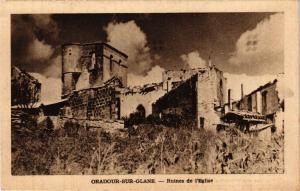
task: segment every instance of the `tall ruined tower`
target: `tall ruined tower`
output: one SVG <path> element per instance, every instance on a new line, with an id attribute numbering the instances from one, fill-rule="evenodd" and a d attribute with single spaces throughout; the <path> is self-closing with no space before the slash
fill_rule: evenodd
<path id="1" fill-rule="evenodd" d="M 227 81 L 223 74 L 223 72 L 218 69 L 212 64 L 211 67 L 207 68 L 207 72 L 198 75 L 197 86 L 196 84 L 197 90 L 197 126 L 201 128 L 210 128 L 215 129 L 216 125 L 220 123 L 220 118 L 222 114 L 222 108 L 226 101 L 226 97 Z"/>
<path id="2" fill-rule="evenodd" d="M 77 43 L 70 43 L 62 46 L 62 81 L 63 85 L 62 92 L 62 98 L 66 98 L 72 91 L 76 90 L 89 88 L 98 86 L 103 85 L 104 82 L 110 79 L 114 76 L 119 78 L 123 86 L 127 87 L 127 60 L 128 56 L 122 52 L 109 45 L 105 43 L 87 43 L 83 44 Z"/>

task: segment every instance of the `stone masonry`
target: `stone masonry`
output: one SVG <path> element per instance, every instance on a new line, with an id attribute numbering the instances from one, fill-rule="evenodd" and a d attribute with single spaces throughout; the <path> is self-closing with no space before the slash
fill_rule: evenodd
<path id="1" fill-rule="evenodd" d="M 85 44 L 73 43 L 62 45 L 62 81 L 63 83 L 62 98 L 66 98 L 72 91 L 77 90 L 100 86 L 104 84 L 104 82 L 116 76 L 121 80 L 123 86 L 127 86 L 127 55 L 123 53 L 111 46 L 105 43 L 87 43 Z"/>
<path id="2" fill-rule="evenodd" d="M 144 108 L 145 110 L 145 117 L 149 116 L 152 112 L 152 104 L 158 99 L 164 95 L 166 94 L 166 90 L 163 89 L 163 83 L 158 83 L 160 84 L 150 84 L 146 85 L 143 87 L 138 87 L 123 89 L 120 94 L 121 104 L 120 111 L 121 109 L 121 117 L 129 117 L 131 113 L 137 112 L 136 111 L 139 106 Z"/>
<path id="3" fill-rule="evenodd" d="M 157 83 L 147 84 L 141 87 L 127 87 L 127 55 L 105 43 L 93 43 L 81 44 L 71 43 L 63 46 L 62 53 L 62 71 L 63 91 L 62 98 L 66 98 L 66 103 L 63 109 L 63 115 L 70 118 L 86 120 L 117 121 L 130 117 L 131 114 L 142 110 L 145 117 L 151 115 L 160 117 L 174 115 L 186 121 L 191 121 L 196 127 L 216 130 L 216 126 L 222 123 L 221 118 L 225 111 L 226 86 L 227 82 L 223 75 L 223 72 L 210 63 L 208 67 L 186 70 L 170 70 L 163 72 L 162 83 Z M 257 112 L 267 116 L 273 122 L 274 112 L 278 111 L 278 97 L 276 93 L 276 83 L 274 82 L 257 89 L 234 104 L 238 110 L 247 110 Z"/>
<path id="4" fill-rule="evenodd" d="M 221 111 L 217 109 L 223 106 L 225 98 L 226 84 L 226 80 L 223 76 L 223 72 L 214 67 L 209 67 L 211 68 L 202 69 L 186 81 L 180 83 L 178 87 L 173 89 L 166 94 L 157 101 L 153 106 L 153 111 L 156 116 L 160 116 L 171 113 L 171 114 L 178 115 L 192 121 L 197 124 L 197 127 L 202 128 L 214 128 L 220 121 Z"/>
<path id="5" fill-rule="evenodd" d="M 214 66 L 203 68 L 176 71 L 170 70 L 164 72 L 162 82 L 160 83 L 147 84 L 142 87 L 127 87 L 127 56 L 123 53 L 105 43 L 95 43 L 81 44 L 71 43 L 63 46 L 62 51 L 62 72 L 63 90 L 62 97 L 67 99 L 67 103 L 63 110 L 64 116 L 77 119 L 98 120 L 117 120 L 130 117 L 130 114 L 142 109 L 146 117 L 152 114 L 159 116 L 169 114 L 175 114 L 186 120 L 193 121 L 196 126 L 202 128 L 213 127 L 219 123 L 221 113 L 220 109 L 224 103 L 224 94 L 226 87 L 226 80 L 223 76 L 223 73 Z"/>

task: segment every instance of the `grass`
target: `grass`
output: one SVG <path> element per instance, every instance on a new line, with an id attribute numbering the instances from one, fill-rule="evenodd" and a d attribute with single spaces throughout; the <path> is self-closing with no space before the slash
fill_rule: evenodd
<path id="1" fill-rule="evenodd" d="M 208 130 L 195 129 L 186 127 L 178 128 L 168 128 L 162 125 L 144 124 L 139 124 L 136 128 L 129 131 L 118 132 L 119 136 L 113 133 L 109 133 L 99 129 L 96 131 L 86 130 L 80 127 L 78 131 L 72 131 L 71 125 L 79 126 L 76 124 L 68 124 L 68 127 L 55 130 L 51 128 L 50 121 L 37 125 L 33 123 L 30 126 L 18 128 L 12 127 L 12 175 L 58 174 L 150 174 L 221 173 L 283 173 L 283 135 L 275 135 L 269 143 L 262 143 L 239 132 L 234 129 L 229 129 L 219 133 L 215 133 Z"/>

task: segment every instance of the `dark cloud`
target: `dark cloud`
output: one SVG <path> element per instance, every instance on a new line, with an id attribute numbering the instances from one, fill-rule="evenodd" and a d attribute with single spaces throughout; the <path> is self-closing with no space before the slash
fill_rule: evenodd
<path id="1" fill-rule="evenodd" d="M 58 48 L 62 43 L 75 42 L 81 42 L 106 41 L 108 33 L 102 28 L 112 23 L 127 23 L 133 20 L 135 23 L 147 37 L 147 46 L 151 55 L 159 55 L 161 67 L 168 69 L 175 69 L 183 63 L 179 56 L 197 50 L 203 59 L 207 60 L 210 54 L 215 64 L 221 69 L 228 72 L 239 72 L 236 66 L 228 64 L 229 57 L 235 50 L 235 45 L 241 34 L 248 30 L 254 29 L 258 23 L 273 13 L 184 13 L 180 14 L 172 13 L 164 14 L 158 13 L 156 14 L 57 14 L 49 15 L 45 14 L 31 15 L 12 15 L 12 63 L 30 71 L 39 72 L 49 66 L 49 62 L 39 60 L 29 61 L 28 48 L 36 38 L 36 45 L 45 45 L 44 56 L 48 52 L 47 45 L 50 45 L 54 49 L 53 54 L 49 60 L 55 58 L 59 52 Z"/>
<path id="2" fill-rule="evenodd" d="M 12 45 L 12 64 L 29 71 L 38 72 L 49 65 L 49 61 L 55 52 L 54 45 L 58 42 L 59 30 L 57 23 L 52 19 L 51 15 L 21 15 L 12 15 L 11 19 L 12 25 L 11 41 Z"/>
<path id="3" fill-rule="evenodd" d="M 170 69 L 178 69 L 186 67 L 194 67 L 206 63 L 210 57 L 215 65 L 225 72 L 247 75 L 275 73 L 283 68 L 283 52 L 281 44 L 272 45 L 272 42 L 277 42 L 283 37 L 279 29 L 284 25 L 272 16 L 274 13 L 171 13 L 166 14 L 159 13 L 155 14 L 38 14 L 34 15 L 22 14 L 15 14 L 11 16 L 11 46 L 12 64 L 28 71 L 39 74 L 41 81 L 50 82 L 57 90 L 61 90 L 60 83 L 61 69 L 60 44 L 72 42 L 82 42 L 107 41 L 129 55 L 130 66 L 128 79 L 133 82 L 146 83 L 160 79 L 162 71 Z M 261 63 L 254 66 L 258 69 L 253 71 L 253 63 Z M 243 52 L 244 48 L 249 49 L 253 52 Z M 252 37 L 249 43 L 248 36 Z M 54 78 L 57 83 L 51 82 Z M 276 67 L 278 71 L 274 71 Z"/>

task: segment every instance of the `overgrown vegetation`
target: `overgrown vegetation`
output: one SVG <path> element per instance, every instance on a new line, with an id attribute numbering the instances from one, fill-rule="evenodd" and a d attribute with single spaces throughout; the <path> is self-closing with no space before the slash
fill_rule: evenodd
<path id="1" fill-rule="evenodd" d="M 117 130 L 118 136 L 114 133 L 108 133 L 101 129 L 95 130 L 87 130 L 75 122 L 67 122 L 62 129 L 54 130 L 50 119 L 47 119 L 38 125 L 32 121 L 29 125 L 17 127 L 12 126 L 12 174 L 17 175 L 40 174 L 161 174 L 184 173 L 283 173 L 283 135 L 274 135 L 271 142 L 261 142 L 255 138 L 249 137 L 233 128 L 229 128 L 224 131 L 217 133 L 209 131 L 197 129 L 187 126 L 183 126 L 180 128 L 172 128 L 150 123 L 146 124 L 141 123 L 126 131 L 121 131 Z"/>

